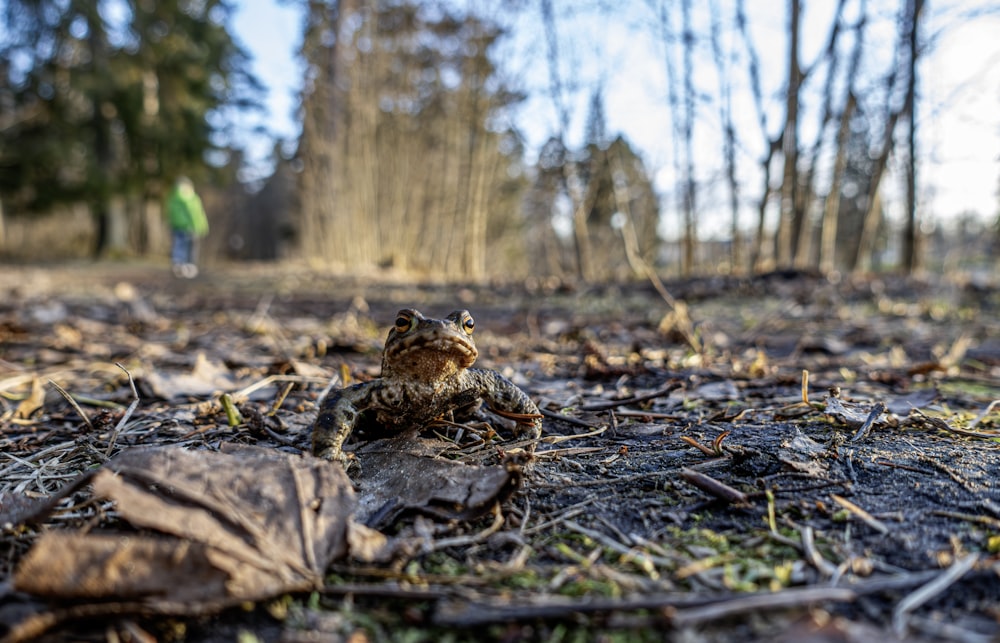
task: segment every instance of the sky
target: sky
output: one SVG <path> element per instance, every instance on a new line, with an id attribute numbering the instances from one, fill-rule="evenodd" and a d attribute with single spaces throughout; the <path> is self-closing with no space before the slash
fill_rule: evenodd
<path id="1" fill-rule="evenodd" d="M 924 28 L 928 34 L 944 33 L 921 63 L 919 123 L 920 183 L 919 207 L 924 221 L 941 222 L 972 210 L 990 221 L 997 217 L 1000 182 L 1000 37 L 1000 13 L 952 24 L 946 20 L 945 1 L 931 2 Z M 625 10 L 620 21 L 574 25 L 569 18 L 557 25 L 567 42 L 560 51 L 561 71 L 566 86 L 580 91 L 566 93 L 571 118 L 567 136 L 570 145 L 581 144 L 591 88 L 600 84 L 604 90 L 608 131 L 623 134 L 641 153 L 660 193 L 669 201 L 675 184 L 667 107 L 663 46 L 651 29 L 635 29 L 638 14 Z M 249 0 L 239 4 L 232 24 L 237 37 L 252 54 L 254 71 L 267 87 L 267 124 L 279 136 L 292 142 L 297 136 L 296 111 L 302 68 L 295 55 L 300 44 L 302 20 L 299 8 L 277 0 Z M 551 101 L 544 35 L 539 28 L 540 17 L 531 2 L 512 24 L 518 36 L 505 43 L 501 55 L 513 62 L 509 72 L 531 95 L 511 121 L 526 140 L 530 162 L 540 146 L 557 129 L 558 119 Z M 716 107 L 708 106 L 699 112 L 696 128 L 700 185 L 709 186 L 701 195 L 702 236 L 725 235 L 729 219 L 720 180 L 721 150 Z M 773 70 L 764 82 L 772 133 L 784 115 L 780 93 L 784 76 L 785 4 L 750 1 L 747 9 L 769 6 L 765 13 L 750 13 L 752 33 L 765 70 Z M 735 104 L 737 127 L 750 128 L 738 160 L 745 191 L 741 224 L 752 228 L 760 173 L 756 165 L 764 144 L 750 103 Z M 803 19 L 803 64 L 813 61 L 825 41 L 833 5 L 832 0 L 809 1 Z M 869 56 L 891 55 L 896 35 L 887 19 L 880 33 L 877 24 L 869 29 Z M 887 177 L 884 188 L 888 203 L 903 190 L 899 173 Z M 256 140 L 250 149 L 253 157 L 265 159 L 272 148 L 269 140 Z M 956 0 L 960 9 L 989 5 L 989 0 Z M 718 88 L 715 78 L 700 78 L 699 89 L 710 92 Z M 881 5 L 894 8 L 896 1 L 872 0 L 873 12 Z M 814 134 L 805 125 L 801 135 L 810 142 Z M 889 211 L 889 216 L 899 216 L 899 200 Z M 663 231 L 670 236 L 675 232 L 668 221 Z M 602 45 L 594 45 L 595 29 Z M 621 6 L 640 8 L 645 2 Z"/>

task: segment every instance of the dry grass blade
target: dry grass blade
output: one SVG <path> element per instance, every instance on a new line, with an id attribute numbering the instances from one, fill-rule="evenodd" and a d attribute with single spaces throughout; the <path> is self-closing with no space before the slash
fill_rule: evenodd
<path id="1" fill-rule="evenodd" d="M 922 586 L 905 597 L 899 602 L 893 611 L 893 628 L 897 636 L 902 639 L 905 635 L 907 614 L 946 590 L 974 567 L 980 556 L 976 553 L 972 553 L 958 560 L 936 578 Z"/>
<path id="2" fill-rule="evenodd" d="M 984 432 L 967 429 L 963 429 L 951 426 L 948 422 L 941 418 L 928 416 L 918 409 L 913 409 L 912 413 L 919 417 L 923 422 L 934 428 L 966 437 L 972 437 L 990 439 L 1000 438 L 1000 433 L 996 432 Z M 976 426 L 990 411 L 999 401 L 994 401 L 976 420 L 972 426 Z"/>
<path id="3" fill-rule="evenodd" d="M 565 520 L 564 523 L 567 528 L 582 535 L 586 536 L 596 541 L 631 560 L 645 573 L 653 580 L 657 580 L 660 576 L 656 569 L 656 565 L 670 565 L 672 561 L 661 559 L 620 542 L 598 531 L 586 528 L 571 520 Z"/>
<path id="4" fill-rule="evenodd" d="M 968 430 L 975 430 L 982 421 L 993 412 L 994 409 L 1000 404 L 1000 400 L 994 400 L 987 406 L 985 410 L 981 412 L 971 424 Z"/>
<path id="5" fill-rule="evenodd" d="M 837 567 L 822 557 L 815 544 L 813 527 L 808 526 L 804 526 L 800 532 L 803 551 L 807 560 L 824 576 L 831 577 L 837 572 Z"/>
<path id="6" fill-rule="evenodd" d="M 836 494 L 831 494 L 833 500 L 871 527 L 882 534 L 887 534 L 891 531 L 885 524 L 877 519 L 868 512 L 859 506 Z"/>
<path id="7" fill-rule="evenodd" d="M 108 446 L 105 452 L 105 457 L 110 457 L 120 433 L 139 404 L 140 398 L 133 378 L 130 372 L 120 363 L 115 364 L 127 375 L 133 395 L 133 400 L 127 408 L 122 417 L 116 425 L 109 440 Z"/>
<path id="8" fill-rule="evenodd" d="M 50 379 L 48 381 L 75 410 L 90 430 L 94 432 L 94 427 L 91 421 L 87 415 L 82 409 L 74 398 L 64 389 L 54 381 Z"/>
<path id="9" fill-rule="evenodd" d="M 600 435 L 609 429 L 606 425 L 586 433 L 571 435 L 560 435 L 548 436 L 539 440 L 539 442 L 550 444 L 559 444 L 563 442 L 584 438 L 593 437 Z"/>

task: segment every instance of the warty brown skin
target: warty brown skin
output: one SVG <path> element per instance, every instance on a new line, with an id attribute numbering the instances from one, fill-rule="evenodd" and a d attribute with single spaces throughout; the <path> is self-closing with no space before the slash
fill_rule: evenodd
<path id="1" fill-rule="evenodd" d="M 495 412 L 531 416 L 518 421 L 515 431 L 516 437 L 525 433 L 534 440 L 541 435 L 541 417 L 535 404 L 521 389 L 495 371 L 470 368 L 479 355 L 472 337 L 474 322 L 467 310 L 454 311 L 442 320 L 427 318 L 415 309 L 401 309 L 388 335 L 383 352 L 381 378 L 330 392 L 322 401 L 319 413 L 313 427 L 312 450 L 315 456 L 346 462 L 347 457 L 342 448 L 345 441 L 355 427 L 362 412 L 373 413 L 375 421 L 390 430 L 403 430 L 415 427 L 422 428 L 438 418 L 460 409 L 478 406 L 480 402 Z"/>

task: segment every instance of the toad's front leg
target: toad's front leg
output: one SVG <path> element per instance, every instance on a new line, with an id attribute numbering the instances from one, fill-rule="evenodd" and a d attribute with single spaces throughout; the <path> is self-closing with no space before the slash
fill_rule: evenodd
<path id="1" fill-rule="evenodd" d="M 498 373 L 490 370 L 468 369 L 469 377 L 475 384 L 481 398 L 490 410 L 499 415 L 516 421 L 514 432 L 516 437 L 526 436 L 530 441 L 525 450 L 533 452 L 542 432 L 542 416 L 536 405 L 527 394 L 509 380 Z"/>
<path id="2" fill-rule="evenodd" d="M 312 429 L 312 452 L 314 456 L 342 462 L 346 466 L 347 458 L 342 449 L 343 444 L 355 427 L 360 413 L 371 405 L 373 382 L 358 383 L 346 388 L 332 391 L 322 400 L 319 413 Z"/>

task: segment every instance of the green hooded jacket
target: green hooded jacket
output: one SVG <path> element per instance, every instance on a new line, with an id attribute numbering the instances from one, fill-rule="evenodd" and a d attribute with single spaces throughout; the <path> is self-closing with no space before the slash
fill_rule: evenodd
<path id="1" fill-rule="evenodd" d="M 191 233 L 198 237 L 204 236 L 209 232 L 209 227 L 202 203 L 190 183 L 178 182 L 169 194 L 166 205 L 168 221 L 171 229 Z"/>

